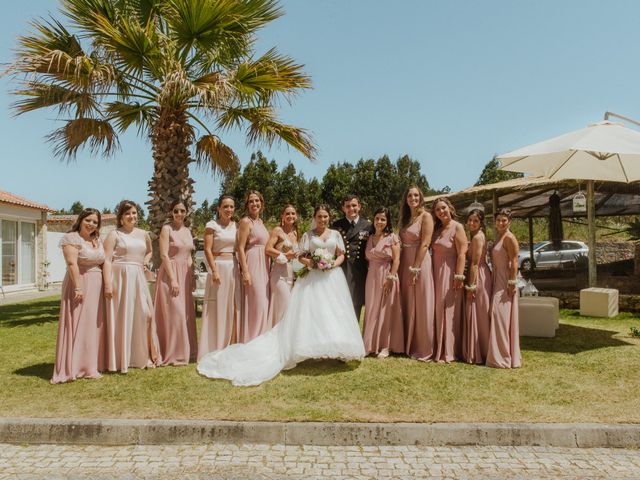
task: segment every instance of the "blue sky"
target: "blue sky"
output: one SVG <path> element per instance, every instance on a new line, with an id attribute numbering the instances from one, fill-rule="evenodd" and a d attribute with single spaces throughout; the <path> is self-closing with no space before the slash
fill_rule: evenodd
<path id="1" fill-rule="evenodd" d="M 640 10 L 639 1 L 539 0 L 534 1 L 476 0 L 281 0 L 287 14 L 262 31 L 257 47 L 260 52 L 274 46 L 304 65 L 313 79 L 314 89 L 299 96 L 291 107 L 284 105 L 280 115 L 286 121 L 311 130 L 320 150 L 315 165 L 286 147 L 263 151 L 283 164 L 291 161 L 307 175 L 321 178 L 330 163 L 405 154 L 419 160 L 431 186 L 461 189 L 474 183 L 485 163 L 495 155 L 599 121 L 607 109 L 640 120 L 640 30 L 637 26 Z M 121 139 L 122 150 L 108 161 L 81 153 L 72 165 L 58 162 L 44 136 L 56 127 L 55 112 L 38 112 L 15 118 L 10 110 L 12 85 L 7 77 L 0 79 L 0 188 L 61 209 L 80 199 L 85 206 L 112 207 L 123 197 L 145 202 L 153 165 L 148 143 L 132 134 Z M 17 35 L 27 31 L 29 19 L 57 11 L 58 0 L 6 1 L 0 21 L 0 62 L 10 62 Z M 218 183 L 205 173 L 194 171 L 197 202 L 218 197 Z M 237 151 L 244 165 L 255 148 L 246 146 L 242 134 L 228 134 L 222 138 Z"/>

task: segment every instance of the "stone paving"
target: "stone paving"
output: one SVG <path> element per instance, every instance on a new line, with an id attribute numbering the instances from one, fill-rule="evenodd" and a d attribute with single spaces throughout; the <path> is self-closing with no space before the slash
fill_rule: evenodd
<path id="1" fill-rule="evenodd" d="M 640 479 L 640 451 L 620 449 L 592 449 L 537 447 L 437 447 L 415 446 L 292 446 L 255 444 L 233 445 L 222 444 L 204 445 L 140 445 L 132 446 L 20 445 L 0 444 L 0 479 L 157 479 L 285 479 L 331 478 L 338 479 L 410 479 L 419 478 L 454 479 Z"/>

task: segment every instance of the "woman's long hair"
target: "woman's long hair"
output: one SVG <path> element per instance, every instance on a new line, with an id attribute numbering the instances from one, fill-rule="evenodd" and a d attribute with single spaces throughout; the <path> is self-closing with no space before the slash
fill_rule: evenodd
<path id="1" fill-rule="evenodd" d="M 135 208 L 137 213 L 139 214 L 139 210 L 138 205 L 134 202 L 130 200 L 123 200 L 117 205 L 116 216 L 116 224 L 117 228 L 121 228 L 123 226 L 122 219 L 125 213 L 131 209 L 131 208 Z"/>
<path id="2" fill-rule="evenodd" d="M 434 221 L 434 232 L 442 227 L 442 222 L 437 216 L 435 210 L 438 203 L 445 203 L 449 207 L 451 219 L 453 220 L 457 220 L 457 214 L 455 208 L 451 202 L 447 197 L 438 197 L 433 203 L 431 209 L 431 213 L 433 217 Z"/>
<path id="3" fill-rule="evenodd" d="M 403 228 L 407 226 L 411 218 L 411 208 L 407 205 L 407 200 L 410 190 L 415 189 L 418 191 L 420 200 L 420 205 L 419 209 L 424 210 L 423 204 L 424 202 L 424 196 L 420 188 L 416 185 L 409 185 L 404 192 L 402 199 L 400 219 L 400 228 Z"/>
<path id="4" fill-rule="evenodd" d="M 263 195 L 258 191 L 256 190 L 250 190 L 246 193 L 245 197 L 243 211 L 243 216 L 248 216 L 248 212 L 247 210 L 248 206 L 249 198 L 252 194 L 255 194 L 260 199 L 261 203 L 261 208 L 259 212 L 259 216 L 261 215 L 265 208 L 265 204 Z"/>
<path id="5" fill-rule="evenodd" d="M 185 208 L 185 216 L 183 222 L 184 226 L 189 227 L 191 223 L 190 215 L 188 215 L 188 210 L 186 202 L 183 199 L 179 198 L 171 202 L 169 212 L 168 219 L 167 223 L 171 223 L 173 220 L 173 210 L 177 205 L 182 204 Z"/>
<path id="6" fill-rule="evenodd" d="M 281 229 L 283 227 L 282 218 L 285 212 L 288 208 L 293 208 L 297 215 L 297 213 L 298 213 L 296 208 L 293 204 L 287 203 L 289 204 L 285 204 L 281 210 L 280 215 L 280 225 Z M 296 239 L 299 239 L 299 227 L 298 218 L 296 218 L 296 220 L 293 225 L 294 230 L 296 234 Z"/>
<path id="7" fill-rule="evenodd" d="M 483 210 L 479 209 L 476 208 L 471 210 L 467 213 L 466 220 L 468 221 L 469 218 L 473 215 L 477 216 L 480 222 L 480 230 L 484 232 L 485 232 L 486 228 L 485 221 L 485 214 Z"/>
<path id="8" fill-rule="evenodd" d="M 386 219 L 387 223 L 384 229 L 383 228 L 383 233 L 388 234 L 392 233 L 393 232 L 392 225 L 391 214 L 389 209 L 385 207 L 380 207 L 374 212 L 373 217 L 375 223 L 375 217 L 379 214 L 384 214 Z M 375 226 L 373 226 L 373 230 L 375 231 Z"/>
<path id="9" fill-rule="evenodd" d="M 99 238 L 100 234 L 101 222 L 101 214 L 98 209 L 92 208 L 85 208 L 78 216 L 75 222 L 72 226 L 69 232 L 79 232 L 82 221 L 87 217 L 93 214 L 97 215 L 98 222 L 96 230 L 91 234 L 91 239 Z"/>

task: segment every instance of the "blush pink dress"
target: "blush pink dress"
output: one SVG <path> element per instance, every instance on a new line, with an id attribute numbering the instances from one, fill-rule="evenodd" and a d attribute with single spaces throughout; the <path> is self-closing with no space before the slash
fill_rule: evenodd
<path id="1" fill-rule="evenodd" d="M 294 281 L 294 277 L 292 261 L 288 261 L 282 264 L 275 260 L 272 260 L 271 267 L 269 284 L 270 294 L 268 322 L 271 328 L 279 322 L 283 315 L 286 309 L 290 299 Z M 293 245 L 287 236 L 283 240 L 279 241 L 280 244 L 279 251 L 288 251 L 297 247 L 297 245 Z"/>
<path id="2" fill-rule="evenodd" d="M 51 383 L 62 383 L 81 378 L 97 378 L 107 367 L 105 343 L 106 336 L 102 272 L 101 266 L 104 262 L 104 249 L 99 239 L 96 248 L 86 241 L 76 232 L 71 232 L 64 235 L 60 242 L 60 247 L 71 245 L 78 250 L 77 260 L 84 297 L 82 302 L 75 301 L 75 288 L 69 272 L 65 276 L 63 282 L 54 370 Z"/>
<path id="3" fill-rule="evenodd" d="M 452 220 L 447 228 L 436 230 L 432 241 L 435 302 L 435 317 L 436 349 L 435 360 L 441 362 L 449 362 L 462 359 L 462 326 L 464 313 L 463 304 L 463 295 L 464 289 L 456 290 L 454 286 L 454 278 L 457 260 L 457 249 L 455 243 L 455 238 L 457 222 Z"/>
<path id="4" fill-rule="evenodd" d="M 115 229 L 116 240 L 112 262 L 112 283 L 113 295 L 107 306 L 108 348 L 109 370 L 126 373 L 129 367 L 138 368 L 152 367 L 161 363 L 152 299 L 143 268 L 146 246 L 145 240 Z"/>
<path id="5" fill-rule="evenodd" d="M 207 262 L 208 275 L 205 288 L 200 336 L 198 351 L 198 360 L 208 353 L 222 349 L 235 342 L 238 336 L 237 329 L 239 325 L 238 316 L 240 301 L 240 288 L 241 284 L 237 260 L 234 255 L 227 255 L 234 253 L 237 230 L 236 222 L 231 222 L 225 227 L 212 220 L 206 224 L 206 230 L 213 230 L 213 242 L 212 251 L 215 257 L 216 269 L 220 278 L 220 284 L 213 284 L 211 278 L 212 273 Z"/>
<path id="6" fill-rule="evenodd" d="M 493 269 L 493 290 L 491 310 L 491 324 L 486 365 L 491 367 L 502 368 L 517 368 L 521 366 L 521 356 L 519 340 L 518 293 L 511 295 L 508 291 L 508 281 L 510 276 L 511 266 L 509 257 L 503 243 L 504 235 L 494 245 L 491 251 L 491 257 Z"/>
<path id="7" fill-rule="evenodd" d="M 467 363 L 476 364 L 484 364 L 487 356 L 490 326 L 490 310 L 492 287 L 492 275 L 487 263 L 487 243 L 483 231 L 478 231 L 475 236 L 481 236 L 483 247 L 478 268 L 475 296 L 472 302 L 466 296 L 465 309 L 465 318 L 463 328 L 463 358 Z M 471 263 L 471 253 L 470 248 L 466 256 Z"/>
<path id="8" fill-rule="evenodd" d="M 197 350 L 195 314 L 195 307 L 192 293 L 193 275 L 193 269 L 191 264 L 191 255 L 194 248 L 193 239 L 189 230 L 185 228 L 189 238 L 183 239 L 176 230 L 170 229 L 169 238 L 169 255 L 174 277 L 177 281 L 179 286 L 179 293 L 176 297 L 171 295 L 171 284 L 166 271 L 167 266 L 164 261 L 159 270 L 156 282 L 155 305 L 155 318 L 157 329 L 160 354 L 162 361 L 162 365 L 184 365 L 196 360 Z"/>
<path id="9" fill-rule="evenodd" d="M 271 328 L 268 320 L 269 298 L 269 259 L 266 254 L 265 249 L 269 235 L 261 219 L 254 220 L 248 217 L 253 224 L 249 234 L 245 248 L 247 266 L 252 281 L 251 285 L 243 285 L 242 292 L 241 315 L 238 341 L 245 344 Z"/>
<path id="10" fill-rule="evenodd" d="M 392 259 L 392 246 L 400 243 L 399 239 L 395 234 L 391 233 L 380 238 L 374 247 L 373 242 L 373 235 L 368 238 L 365 254 L 369 264 L 365 287 L 365 304 L 364 341 L 366 354 L 376 354 L 385 349 L 395 353 L 405 353 L 404 334 L 399 284 L 395 280 L 391 289 L 387 294 L 383 296 L 383 286 L 391 269 Z"/>
<path id="11" fill-rule="evenodd" d="M 420 266 L 421 270 L 414 286 L 412 282 L 414 275 L 410 272 L 409 267 L 413 266 L 421 240 L 422 216 L 419 220 L 400 230 L 399 234 L 401 241 L 401 258 L 399 271 L 401 302 L 403 317 L 405 340 L 405 352 L 413 358 L 424 361 L 430 361 L 434 359 L 435 346 L 434 325 L 434 287 L 430 252 L 426 253 Z"/>

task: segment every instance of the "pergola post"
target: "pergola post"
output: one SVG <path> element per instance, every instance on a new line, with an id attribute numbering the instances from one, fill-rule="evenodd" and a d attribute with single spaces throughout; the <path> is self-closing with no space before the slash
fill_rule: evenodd
<path id="1" fill-rule="evenodd" d="M 492 231 L 493 229 L 493 234 L 494 242 L 495 242 L 497 237 L 497 233 L 495 224 L 496 214 L 498 210 L 499 206 L 498 201 L 499 197 L 497 191 L 498 190 L 493 190 L 492 195 L 492 206 L 493 224 Z"/>
<path id="2" fill-rule="evenodd" d="M 588 256 L 588 283 L 589 287 L 595 287 L 597 283 L 596 243 L 595 209 L 595 203 L 594 180 L 587 180 L 587 211 L 588 233 L 588 245 L 589 249 Z"/>
<path id="3" fill-rule="evenodd" d="M 530 264 L 533 272 L 534 268 L 535 270 L 534 255 L 534 246 L 533 223 L 533 217 L 529 216 L 528 218 L 529 234 L 529 242 Z"/>

